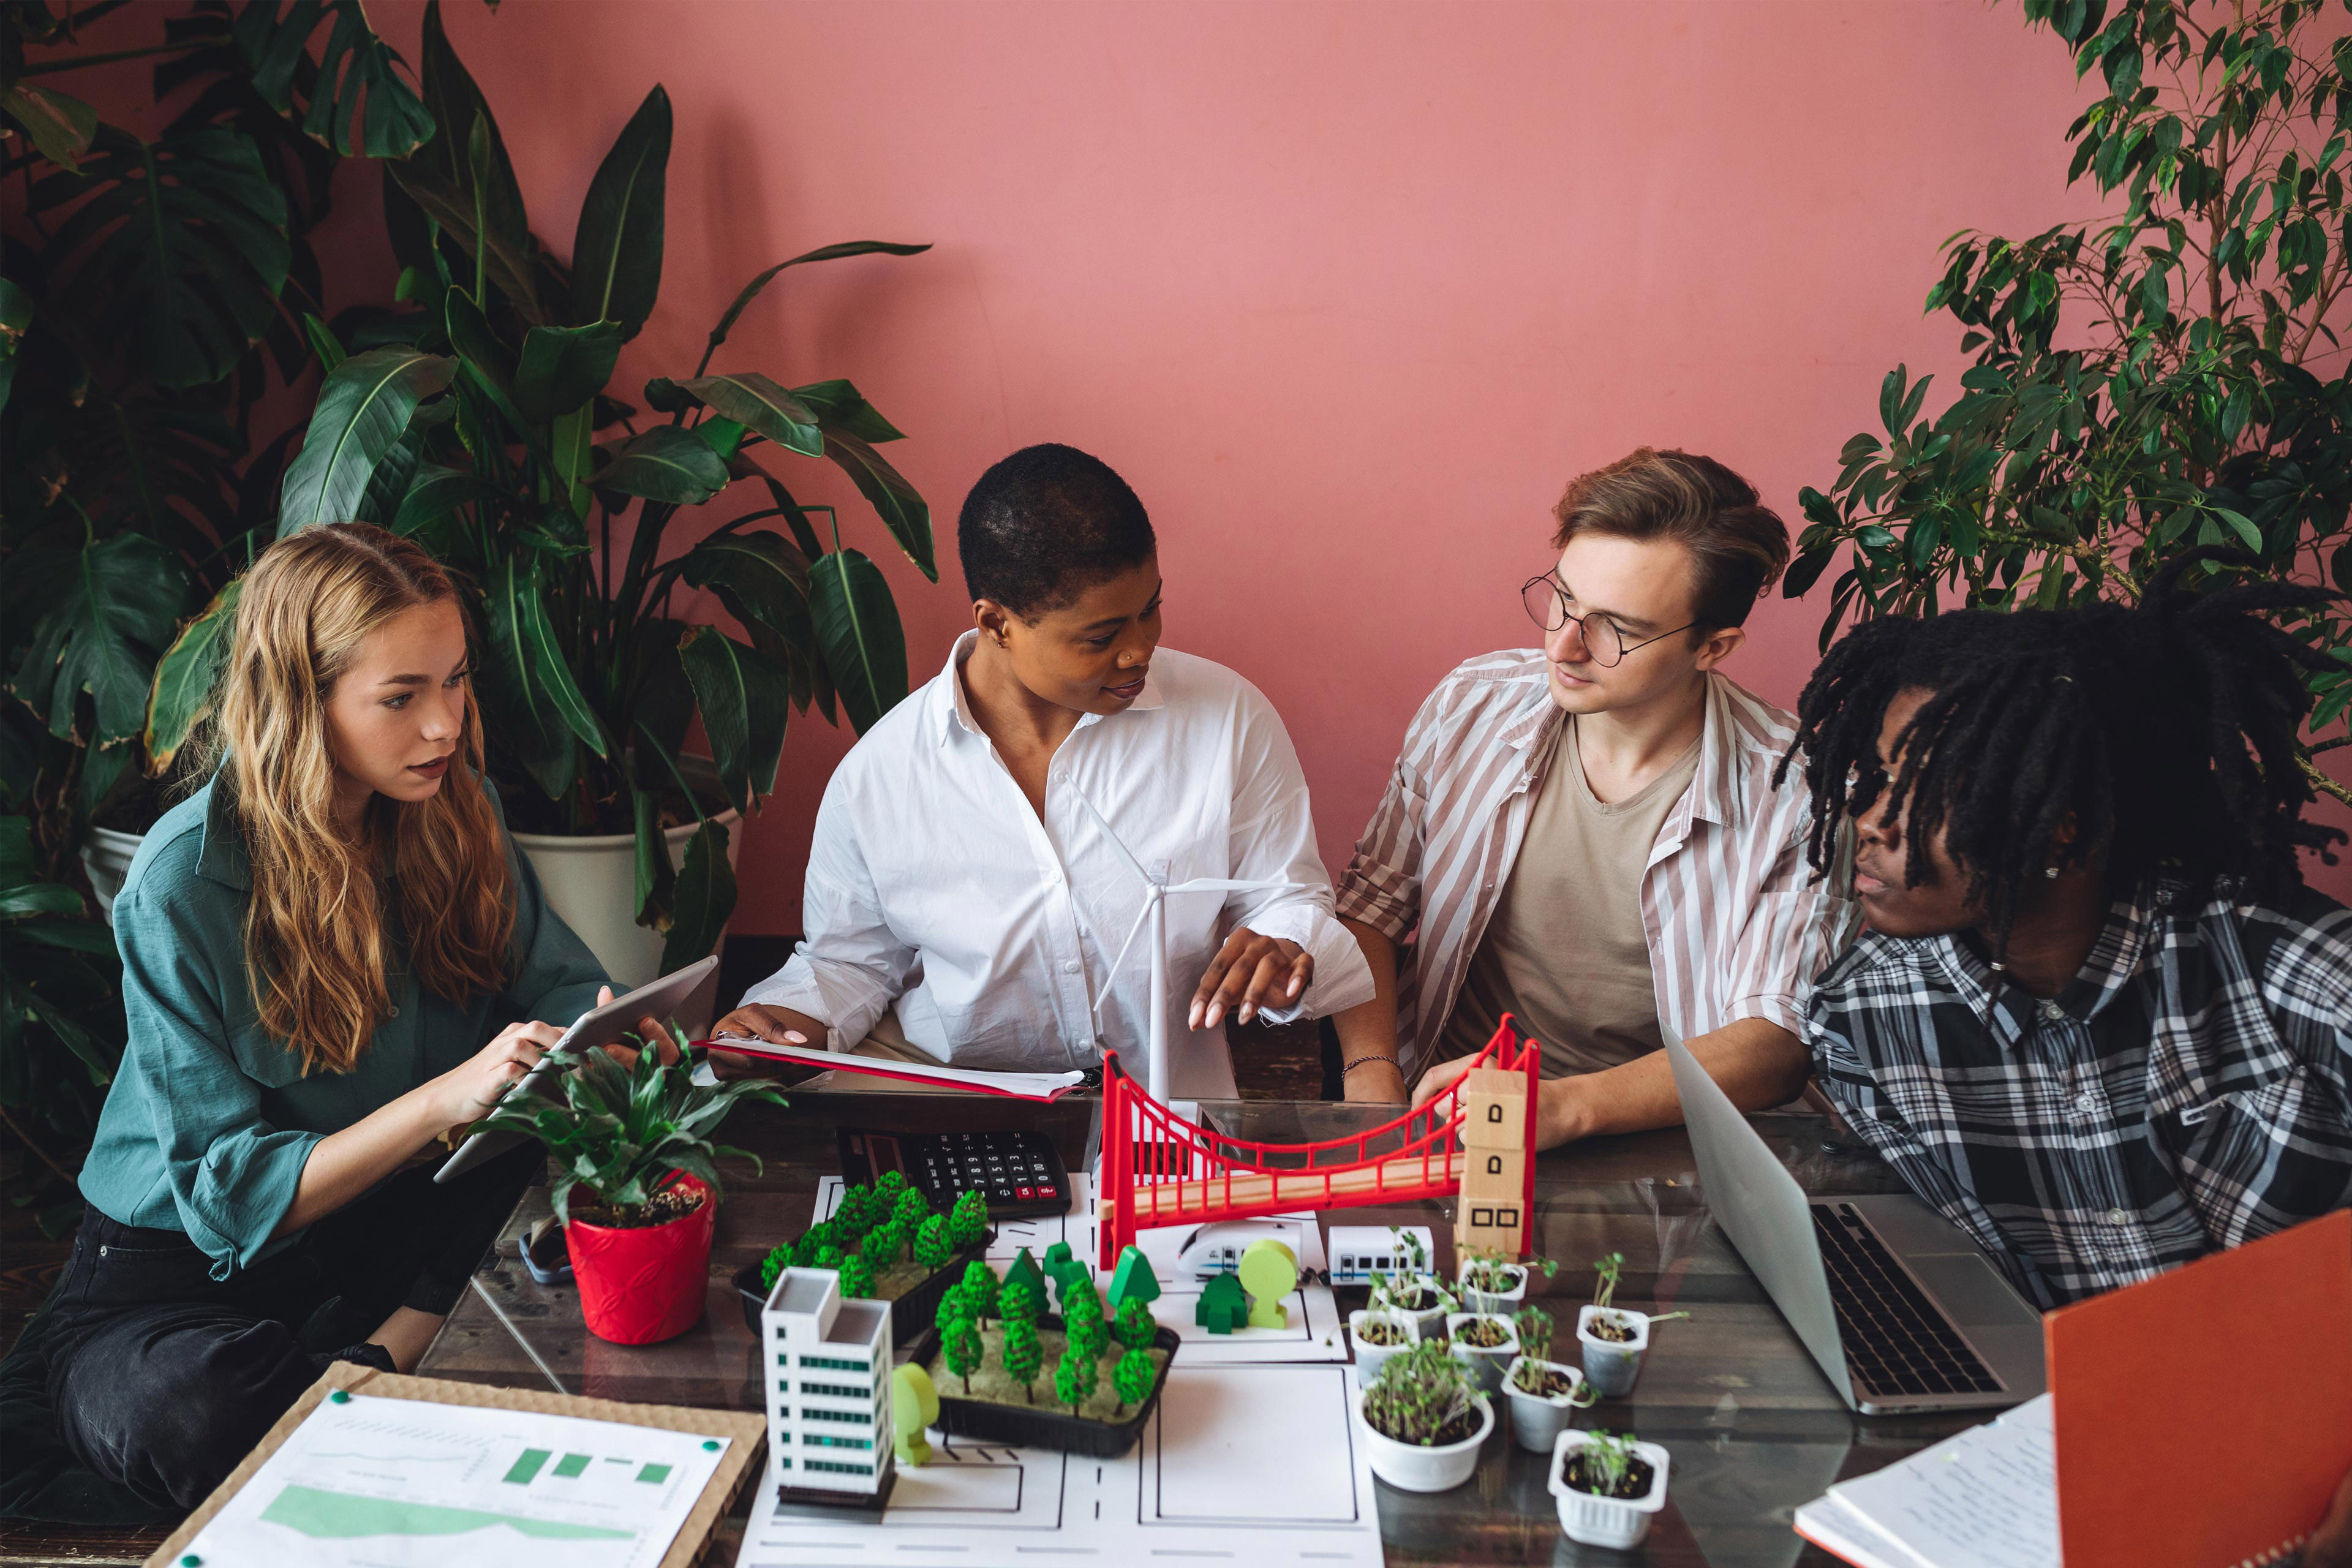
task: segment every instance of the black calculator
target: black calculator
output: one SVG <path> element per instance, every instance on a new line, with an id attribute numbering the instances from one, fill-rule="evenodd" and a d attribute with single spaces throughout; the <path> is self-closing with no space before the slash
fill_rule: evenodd
<path id="1" fill-rule="evenodd" d="M 844 1182 L 853 1184 L 870 1183 L 887 1171 L 899 1170 L 930 1202 L 935 1212 L 946 1212 L 959 1191 L 982 1192 L 991 1218 L 1001 1219 L 1066 1214 L 1073 1196 L 1069 1177 L 1049 1135 L 1036 1130 L 926 1132 L 898 1132 L 843 1127 L 837 1131 Z"/>

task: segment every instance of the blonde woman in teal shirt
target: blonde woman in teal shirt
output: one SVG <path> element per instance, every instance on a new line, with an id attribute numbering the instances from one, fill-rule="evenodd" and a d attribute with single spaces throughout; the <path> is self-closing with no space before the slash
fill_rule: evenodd
<path id="1" fill-rule="evenodd" d="M 87 1467 L 156 1506 L 194 1507 L 332 1360 L 411 1371 L 544 1155 L 533 1143 L 447 1186 L 431 1183 L 439 1133 L 479 1118 L 576 1016 L 605 995 L 600 965 L 541 899 L 483 779 L 481 727 L 469 688 L 466 624 L 448 579 L 423 551 L 382 529 L 349 524 L 310 529 L 270 546 L 247 576 L 215 706 L 216 772 L 147 836 L 114 909 L 130 1036 L 81 1182 L 89 1214 L 50 1309 L 47 1387 L 63 1445 Z"/>

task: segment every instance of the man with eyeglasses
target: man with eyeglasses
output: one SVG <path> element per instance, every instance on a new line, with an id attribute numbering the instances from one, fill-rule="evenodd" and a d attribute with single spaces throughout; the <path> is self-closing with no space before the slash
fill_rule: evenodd
<path id="1" fill-rule="evenodd" d="M 1544 646 L 1475 658 L 1453 671 L 1423 704 L 1339 891 L 1337 910 L 1369 960 L 1377 995 L 1335 1018 L 1346 1098 L 1401 1101 L 1417 1070 L 1416 1103 L 1442 1091 L 1509 1012 L 1544 1047 L 1538 1145 L 1678 1123 L 1680 1107 L 1661 1047 L 1660 1023 L 1671 1025 L 1744 1110 L 1782 1103 L 1802 1092 L 1810 1064 L 1801 1037 L 1808 981 L 1848 943 L 1855 921 L 1847 871 L 1812 884 L 1805 856 L 1810 805 L 1797 778 L 1775 788 L 1771 775 L 1795 721 L 1719 673 L 1744 639 L 1741 623 L 1790 557 L 1787 528 L 1745 479 L 1706 457 L 1646 448 L 1571 482 L 1555 509 L 1557 563 L 1522 589 Z"/>

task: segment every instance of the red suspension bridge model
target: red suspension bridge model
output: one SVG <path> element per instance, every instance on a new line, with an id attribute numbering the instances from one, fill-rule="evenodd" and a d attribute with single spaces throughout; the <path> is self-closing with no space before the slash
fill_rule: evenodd
<path id="1" fill-rule="evenodd" d="M 1104 1114 L 1097 1229 L 1100 1268 L 1108 1270 L 1141 1229 L 1339 1207 L 1390 1205 L 1461 1194 L 1457 1245 L 1486 1247 L 1517 1258 L 1527 1255 L 1532 1212 L 1534 1131 L 1539 1047 L 1506 1017 L 1495 1036 L 1450 1089 L 1414 1110 L 1358 1135 L 1318 1142 L 1280 1144 L 1230 1138 L 1177 1115 L 1124 1071 L 1114 1051 L 1103 1055 Z"/>

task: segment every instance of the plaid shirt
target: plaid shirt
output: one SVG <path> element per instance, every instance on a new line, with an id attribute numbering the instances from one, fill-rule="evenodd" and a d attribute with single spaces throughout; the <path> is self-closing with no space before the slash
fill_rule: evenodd
<path id="1" fill-rule="evenodd" d="M 2268 1234 L 2352 1202 L 2352 911 L 2305 888 L 2278 909 L 2217 900 L 2194 908 L 2160 885 L 2147 900 L 2116 903 L 2082 972 L 2047 1002 L 2004 984 L 1956 936 L 1905 941 L 1871 932 L 1819 979 L 1809 1006 L 1808 1036 L 1821 1085 L 1853 1130 L 1902 1173 L 1913 1190 L 1972 1235 L 2031 1299 L 2048 1309 Z"/>

